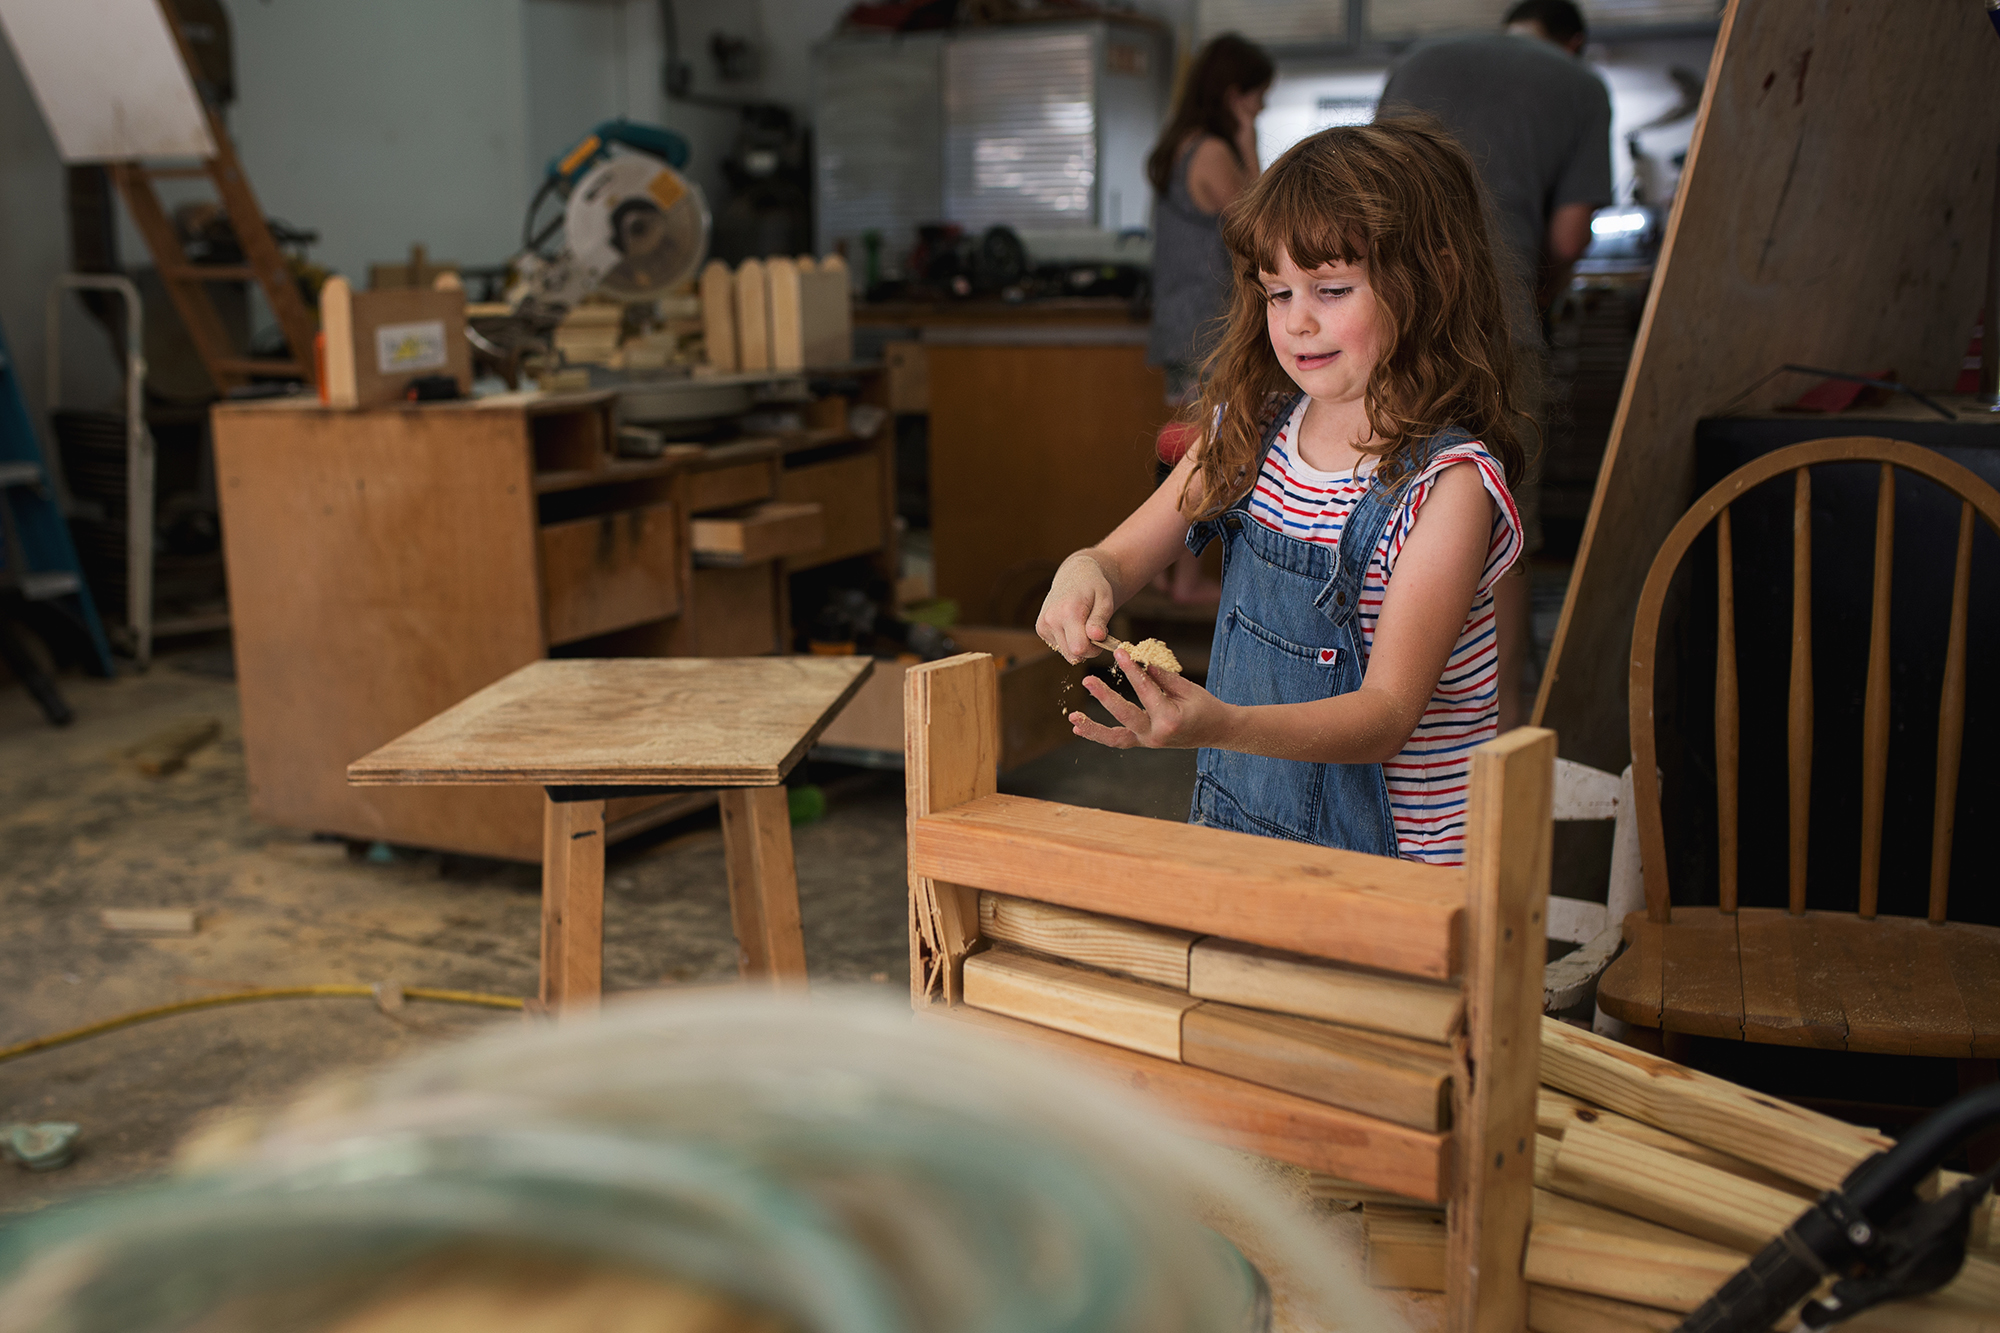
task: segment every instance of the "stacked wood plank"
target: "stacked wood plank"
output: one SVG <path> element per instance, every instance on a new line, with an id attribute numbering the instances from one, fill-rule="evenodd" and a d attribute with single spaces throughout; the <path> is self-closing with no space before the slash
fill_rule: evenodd
<path id="1" fill-rule="evenodd" d="M 1824 1117 L 1550 1020 L 1543 1029 L 1533 1225 L 1525 1263 L 1530 1286 L 1529 1327 L 1539 1333 L 1669 1330 L 1798 1217 L 1817 1196 L 1890 1141 L 1870 1131 Z M 1314 1178 L 1315 1194 L 1358 1202 L 1363 1212 L 1370 1280 L 1379 1285 L 1443 1291 L 1446 1262 L 1443 1214 L 1431 1207 L 1323 1176 Z M 1862 1330 L 1955 1333 L 2000 1329 L 2000 1250 L 1994 1243 L 1995 1200 L 1990 1196 L 1974 1219 L 1972 1255 L 1956 1282 L 1932 1298 L 1869 1312 L 1843 1326 Z"/>
<path id="2" fill-rule="evenodd" d="M 1890 1141 L 1875 1133 L 1764 1096 L 1550 1019 L 1543 1026 L 1535 1149 L 1534 1221 L 1528 1244 L 1529 1328 L 1539 1333 L 1671 1329 L 1826 1190 Z M 1203 1070 L 1429 1134 L 1450 1130 L 1453 1041 L 1465 1018 L 1460 988 L 984 891 L 977 896 L 978 936 L 991 945 L 963 962 L 963 1001 L 970 1009 Z M 1444 1291 L 1448 1236 L 1443 1203 L 1316 1173 L 1314 1193 L 1361 1204 L 1370 1281 L 1382 1286 Z M 2000 1254 L 1991 1197 L 1974 1220 L 1974 1255 L 1956 1282 L 1934 1297 L 1861 1316 L 1849 1327 L 1946 1333 L 2000 1330 Z"/>
<path id="3" fill-rule="evenodd" d="M 808 256 L 745 260 L 734 272 L 720 260 L 711 260 L 700 277 L 700 294 L 707 366 L 715 373 L 791 371 L 842 364 L 852 359 L 852 282 L 844 260 L 836 255 L 818 259 Z"/>

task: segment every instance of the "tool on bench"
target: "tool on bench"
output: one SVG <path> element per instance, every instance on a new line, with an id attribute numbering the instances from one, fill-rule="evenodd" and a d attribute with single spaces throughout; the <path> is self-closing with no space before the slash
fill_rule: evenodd
<path id="1" fill-rule="evenodd" d="M 1974 1133 L 2000 1123 L 2000 1085 L 1990 1085 L 1956 1099 L 1921 1123 L 1893 1149 L 1869 1158 L 1813 1206 L 1679 1326 L 1678 1333 L 1735 1333 L 1766 1329 L 1829 1276 L 1836 1278 L 1828 1294 L 1806 1303 L 1799 1315 L 1807 1328 L 1831 1327 L 1886 1301 L 1913 1299 L 1942 1288 L 1958 1275 L 1965 1258 L 1971 1212 L 2000 1178 L 2000 1165 L 1928 1201 L 1918 1197 L 1919 1186 Z"/>
<path id="2" fill-rule="evenodd" d="M 512 261 L 521 279 L 508 295 L 515 316 L 543 329 L 552 329 L 574 305 L 596 292 L 627 302 L 651 301 L 695 275 L 706 256 L 711 215 L 700 187 L 679 172 L 691 155 L 687 140 L 670 130 L 619 119 L 603 122 L 550 164 L 524 220 L 523 251 Z M 537 223 L 551 197 L 562 201 L 561 213 Z"/>

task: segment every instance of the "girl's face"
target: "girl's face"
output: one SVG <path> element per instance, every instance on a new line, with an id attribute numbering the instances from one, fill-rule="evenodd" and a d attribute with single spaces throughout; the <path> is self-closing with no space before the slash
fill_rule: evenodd
<path id="1" fill-rule="evenodd" d="M 1276 270 L 1259 272 L 1267 294 L 1267 328 L 1275 355 L 1291 379 L 1313 399 L 1334 402 L 1354 402 L 1362 397 L 1380 351 L 1381 319 L 1364 260 L 1354 264 L 1334 262 L 1308 272 L 1299 268 L 1283 250 L 1278 253 Z"/>

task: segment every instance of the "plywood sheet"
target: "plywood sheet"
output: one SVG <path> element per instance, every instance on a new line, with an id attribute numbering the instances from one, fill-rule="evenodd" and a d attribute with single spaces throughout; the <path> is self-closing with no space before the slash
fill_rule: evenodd
<path id="1" fill-rule="evenodd" d="M 1919 388 L 1948 387 L 1956 376 L 1980 301 L 2000 118 L 1993 90 L 1994 35 L 1979 6 L 1935 0 L 1899 5 L 1828 5 L 1815 0 L 1731 0 L 1717 45 L 1699 122 L 1536 709 L 1536 721 L 1559 731 L 1564 756 L 1616 772 L 1627 763 L 1626 661 L 1639 587 L 1668 530 L 1692 499 L 1694 423 L 1725 408 L 1762 411 L 1798 393 L 1799 385 L 1783 378 L 1736 403 L 1755 381 L 1783 362 L 1858 369 L 1892 367 Z"/>
<path id="2" fill-rule="evenodd" d="M 570 659 L 533 662 L 349 766 L 350 781 L 372 784 L 437 783 L 755 786 L 778 784 L 874 666 L 869 657 L 719 659 Z"/>
<path id="3" fill-rule="evenodd" d="M 158 0 L 0 0 L 0 25 L 16 55 L 65 163 L 158 157 L 213 157 L 216 150 L 205 113 Z"/>

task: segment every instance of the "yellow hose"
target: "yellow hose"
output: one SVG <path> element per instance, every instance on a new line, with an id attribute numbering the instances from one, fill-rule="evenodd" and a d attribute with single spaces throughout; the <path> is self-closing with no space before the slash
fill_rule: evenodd
<path id="1" fill-rule="evenodd" d="M 78 1028 L 0 1048 L 0 1062 L 69 1043 L 139 1023 L 199 1009 L 266 1000 L 335 997 L 379 999 L 376 987 L 358 984 L 323 984 L 298 987 L 260 988 L 201 997 L 143 1009 Z M 524 1007 L 520 998 L 476 992 L 412 987 L 400 990 L 406 999 L 517 1009 Z"/>

